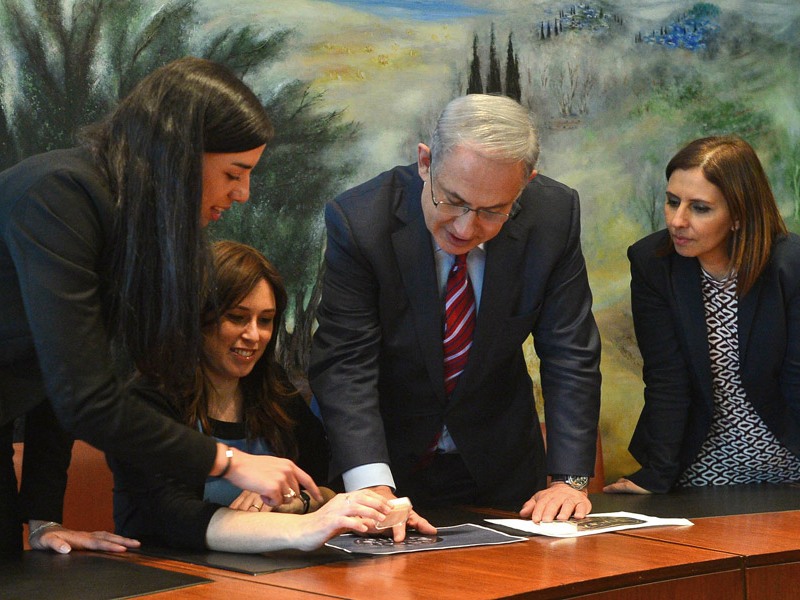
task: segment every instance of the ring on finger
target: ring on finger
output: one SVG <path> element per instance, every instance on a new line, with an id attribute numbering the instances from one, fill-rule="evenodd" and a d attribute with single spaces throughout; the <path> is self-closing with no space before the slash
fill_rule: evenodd
<path id="1" fill-rule="evenodd" d="M 290 489 L 288 493 L 283 494 L 283 498 L 286 500 L 290 500 L 295 497 L 296 497 L 296 493 L 294 489 Z"/>

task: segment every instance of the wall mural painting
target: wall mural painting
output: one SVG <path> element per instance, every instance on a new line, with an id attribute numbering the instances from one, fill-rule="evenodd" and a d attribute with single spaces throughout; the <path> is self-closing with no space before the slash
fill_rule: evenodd
<path id="1" fill-rule="evenodd" d="M 629 307 L 627 245 L 662 226 L 663 170 L 668 159 L 685 141 L 707 134 L 736 133 L 746 138 L 760 153 L 790 228 L 800 232 L 800 6 L 794 0 L 770 1 L 721 0 L 711 3 L 652 0 L 571 2 L 500 0 L 340 0 L 336 1 L 202 0 L 0 0 L 0 166 L 7 166 L 32 153 L 70 145 L 77 127 L 101 117 L 142 75 L 176 57 L 192 53 L 229 64 L 258 91 L 274 119 L 278 133 L 254 175 L 252 200 L 214 226 L 212 237 L 241 239 L 263 250 L 284 273 L 293 299 L 293 316 L 280 338 L 284 362 L 302 381 L 313 326 L 323 242 L 322 205 L 333 195 L 394 165 L 415 160 L 415 143 L 424 141 L 437 112 L 451 98 L 472 91 L 502 93 L 518 99 L 536 114 L 543 146 L 539 170 L 579 190 L 582 200 L 583 241 L 603 344 L 603 400 L 601 428 L 608 481 L 636 467 L 626 448 L 642 404 L 641 361 L 633 334 Z M 527 345 L 532 374 L 536 375 L 536 359 L 530 341 Z"/>

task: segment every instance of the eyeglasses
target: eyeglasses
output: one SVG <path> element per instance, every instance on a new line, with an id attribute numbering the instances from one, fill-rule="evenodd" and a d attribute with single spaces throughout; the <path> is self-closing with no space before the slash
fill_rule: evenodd
<path id="1" fill-rule="evenodd" d="M 485 209 L 474 209 L 462 204 L 455 204 L 445 201 L 437 201 L 434 190 L 433 179 L 433 170 L 432 165 L 429 167 L 430 179 L 431 198 L 434 206 L 444 215 L 450 217 L 457 218 L 472 212 L 480 219 L 487 223 L 496 224 L 501 224 L 506 222 L 509 218 L 513 218 L 521 208 L 516 198 L 513 202 L 511 211 L 508 213 Z"/>

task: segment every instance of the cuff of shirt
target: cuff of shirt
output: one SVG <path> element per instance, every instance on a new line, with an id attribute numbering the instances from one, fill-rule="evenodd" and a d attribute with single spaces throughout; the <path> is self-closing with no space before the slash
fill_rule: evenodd
<path id="1" fill-rule="evenodd" d="M 355 467 L 342 474 L 343 481 L 346 491 L 352 491 L 368 487 L 383 485 L 388 486 L 394 490 L 396 486 L 388 464 L 384 463 L 371 463 Z"/>

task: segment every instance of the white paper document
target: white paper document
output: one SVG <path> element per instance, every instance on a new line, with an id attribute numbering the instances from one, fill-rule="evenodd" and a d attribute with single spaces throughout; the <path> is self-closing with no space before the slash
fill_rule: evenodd
<path id="1" fill-rule="evenodd" d="M 658 526 L 689 526 L 694 524 L 690 521 L 682 518 L 661 518 L 620 511 L 607 513 L 593 513 L 582 519 L 570 519 L 566 521 L 542 522 L 537 524 L 525 519 L 485 519 L 490 523 L 530 533 L 555 537 L 576 537 L 629 529 Z"/>

